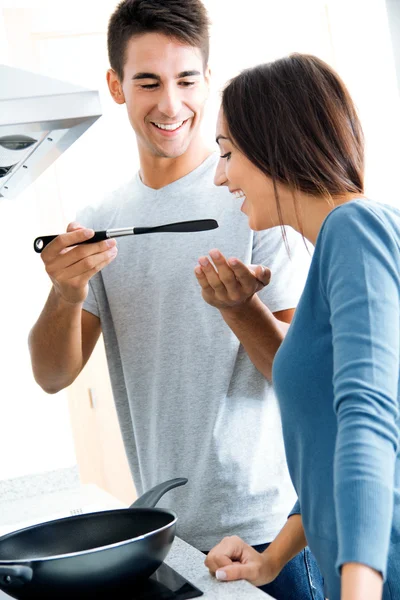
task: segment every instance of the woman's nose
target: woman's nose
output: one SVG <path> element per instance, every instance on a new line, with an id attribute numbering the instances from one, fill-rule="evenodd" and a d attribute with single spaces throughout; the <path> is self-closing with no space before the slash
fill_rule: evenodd
<path id="1" fill-rule="evenodd" d="M 228 185 L 228 182 L 225 171 L 225 165 L 222 160 L 223 159 L 220 159 L 217 166 L 214 178 L 214 184 L 217 186 L 221 186 Z"/>

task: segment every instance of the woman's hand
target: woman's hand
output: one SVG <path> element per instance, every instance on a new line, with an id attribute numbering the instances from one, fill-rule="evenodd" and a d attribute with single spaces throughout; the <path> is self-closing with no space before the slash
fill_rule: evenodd
<path id="1" fill-rule="evenodd" d="M 225 581 L 231 581 L 241 579 L 245 579 L 256 586 L 260 586 L 269 583 L 275 579 L 281 570 L 274 562 L 268 552 L 268 548 L 261 554 L 254 549 L 237 536 L 231 536 L 225 538 L 209 552 L 206 558 L 205 563 L 211 574 L 215 575 L 217 579 Z"/>
<path id="2" fill-rule="evenodd" d="M 199 264 L 195 269 L 195 275 L 202 289 L 202 295 L 204 300 L 211 305 L 219 309 L 233 308 L 243 304 L 269 283 L 271 277 L 271 273 L 269 269 L 260 265 L 247 267 L 242 262 L 235 258 L 226 259 L 216 248 L 209 252 L 214 264 L 205 256 L 199 258 Z"/>

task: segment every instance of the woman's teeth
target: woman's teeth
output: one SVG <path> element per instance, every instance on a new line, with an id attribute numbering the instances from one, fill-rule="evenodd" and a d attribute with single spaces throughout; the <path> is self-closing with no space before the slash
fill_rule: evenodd
<path id="1" fill-rule="evenodd" d="M 164 130 L 171 131 L 175 130 L 182 126 L 182 124 L 186 121 L 181 121 L 181 122 L 170 124 L 157 123 L 153 122 L 154 125 L 159 128 Z"/>
<path id="2" fill-rule="evenodd" d="M 234 196 L 238 199 L 243 198 L 245 198 L 245 195 L 243 191 L 241 190 L 237 190 L 233 192 L 232 192 Z"/>

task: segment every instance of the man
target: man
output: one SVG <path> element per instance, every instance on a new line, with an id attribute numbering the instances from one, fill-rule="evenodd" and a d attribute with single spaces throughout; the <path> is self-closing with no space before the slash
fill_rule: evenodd
<path id="1" fill-rule="evenodd" d="M 202 300 L 193 271 L 197 258 L 215 246 L 247 263 L 266 263 L 277 276 L 259 295 L 276 316 L 270 335 L 277 348 L 281 338 L 280 321 L 290 322 L 304 282 L 305 270 L 301 243 L 290 236 L 292 261 L 288 260 L 279 229 L 261 234 L 252 234 L 233 194 L 212 184 L 217 158 L 206 146 L 199 132 L 209 87 L 207 14 L 200 0 L 126 0 L 120 3 L 109 21 L 108 46 L 111 68 L 106 75 L 111 95 L 118 104 L 126 104 L 129 120 L 137 136 L 141 171 L 98 208 L 86 211 L 79 220 L 92 229 L 74 223 L 41 253 L 53 286 L 46 304 L 29 338 L 35 380 L 51 394 L 71 384 L 87 362 L 101 332 L 103 333 L 116 408 L 134 482 L 139 494 L 156 484 L 173 477 L 189 477 L 186 487 L 170 491 L 159 505 L 174 507 L 179 517 L 178 535 L 201 550 L 208 551 L 223 537 L 233 531 L 254 546 L 271 541 L 282 526 L 295 500 L 285 461 L 278 406 L 270 384 L 254 366 L 219 314 Z M 154 234 L 120 239 L 118 251 L 114 240 L 64 249 L 93 235 L 93 230 L 132 225 L 153 225 L 199 218 L 215 218 L 219 224 L 218 230 L 189 234 Z M 319 572 L 308 550 L 294 559 L 269 590 L 279 599 L 323 598 L 310 588 L 309 570 Z"/>

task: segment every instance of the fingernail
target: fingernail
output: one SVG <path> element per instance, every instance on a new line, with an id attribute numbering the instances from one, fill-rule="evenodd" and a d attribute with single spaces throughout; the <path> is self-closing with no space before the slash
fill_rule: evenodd
<path id="1" fill-rule="evenodd" d="M 84 233 L 85 237 L 89 238 L 93 236 L 94 234 L 94 230 L 92 229 L 85 229 Z"/>
<path id="2" fill-rule="evenodd" d="M 221 580 L 226 580 L 227 576 L 225 571 L 221 570 L 217 570 L 216 573 L 216 579 Z"/>
<path id="3" fill-rule="evenodd" d="M 117 254 L 118 250 L 117 246 L 115 246 L 109 250 L 109 254 L 112 256 Z"/>
<path id="4" fill-rule="evenodd" d="M 237 266 L 238 264 L 238 260 L 234 258 L 230 259 L 229 260 L 229 264 L 233 266 Z"/>
<path id="5" fill-rule="evenodd" d="M 196 266 L 194 270 L 197 275 L 201 275 L 202 273 L 202 271 L 201 267 L 197 266 Z"/>
<path id="6" fill-rule="evenodd" d="M 106 242 L 107 246 L 112 247 L 116 245 L 116 240 L 114 239 L 108 239 Z"/>
<path id="7" fill-rule="evenodd" d="M 208 266 L 209 262 L 207 258 L 206 257 L 202 257 L 198 259 L 198 261 L 201 265 L 205 267 Z"/>
<path id="8" fill-rule="evenodd" d="M 211 250 L 209 253 L 212 258 L 215 259 L 219 259 L 221 257 L 221 253 L 217 250 Z"/>

